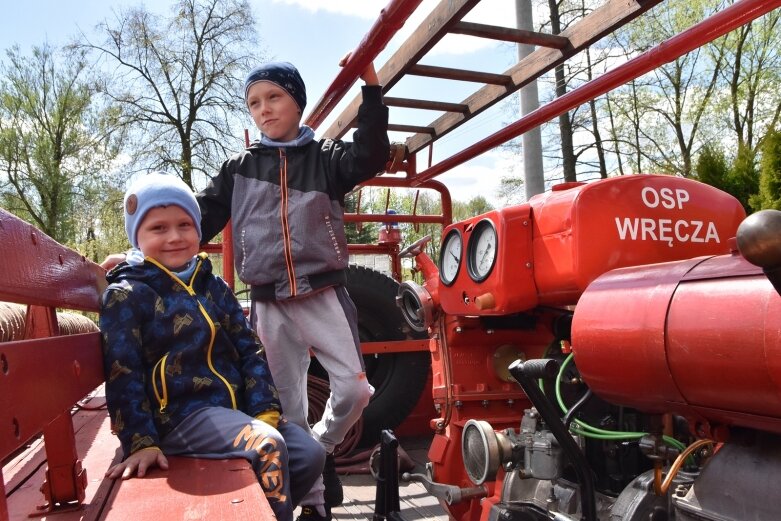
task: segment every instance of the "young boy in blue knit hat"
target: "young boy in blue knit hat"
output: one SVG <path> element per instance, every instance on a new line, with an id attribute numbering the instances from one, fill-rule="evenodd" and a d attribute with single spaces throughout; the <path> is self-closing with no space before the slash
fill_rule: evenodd
<path id="1" fill-rule="evenodd" d="M 207 458 L 243 458 L 250 461 L 278 521 L 292 521 L 294 506 L 307 494 L 320 475 L 326 452 L 304 429 L 280 416 L 281 408 L 276 389 L 256 335 L 248 325 L 240 305 L 226 283 L 212 274 L 212 266 L 205 253 L 199 254 L 201 212 L 192 191 L 177 177 L 154 173 L 140 178 L 129 188 L 124 197 L 125 227 L 132 249 L 123 262 L 106 274 L 110 284 L 102 296 L 100 325 L 103 335 L 107 401 L 113 427 L 120 439 L 125 460 L 109 469 L 106 475 L 113 478 L 143 477 L 151 467 L 169 468 L 166 455 L 186 455 Z"/>
<path id="2" fill-rule="evenodd" d="M 373 63 L 362 72 L 362 98 L 352 142 L 328 139 L 315 140 L 312 129 L 300 123 L 307 100 L 305 86 L 295 66 L 285 62 L 272 62 L 255 67 L 246 78 L 243 94 L 250 114 L 263 137 L 224 163 L 220 172 L 197 197 L 201 208 L 204 239 L 212 239 L 232 217 L 235 265 L 239 277 L 251 287 L 255 327 L 264 346 L 287 419 L 308 430 L 307 373 L 311 350 L 328 373 L 331 391 L 323 415 L 310 431 L 328 452 L 324 474 L 325 485 L 318 482 L 303 501 L 300 521 L 325 521 L 331 518 L 330 507 L 341 504 L 343 495 L 331 452 L 360 417 L 373 392 L 365 374 L 358 335 L 356 309 L 345 288 L 348 254 L 343 219 L 345 195 L 360 183 L 382 172 L 389 158 L 388 114 Z M 343 67 L 349 55 L 339 63 Z"/>

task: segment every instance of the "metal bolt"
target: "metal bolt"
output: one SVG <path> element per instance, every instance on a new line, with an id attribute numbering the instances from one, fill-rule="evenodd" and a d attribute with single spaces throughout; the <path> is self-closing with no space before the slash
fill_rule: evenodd
<path id="1" fill-rule="evenodd" d="M 459 409 L 462 407 L 463 407 L 463 402 L 459 400 L 455 401 L 455 407 Z"/>
<path id="2" fill-rule="evenodd" d="M 489 401 L 487 400 L 482 400 L 482 402 L 481 403 L 484 408 L 488 408 L 489 406 Z"/>
<path id="3" fill-rule="evenodd" d="M 490 335 L 494 334 L 494 330 L 492 329 L 487 329 L 486 332 L 486 334 Z"/>
<path id="4" fill-rule="evenodd" d="M 455 333 L 461 333 L 463 332 L 463 328 L 460 326 L 459 326 L 455 328 Z"/>
<path id="5" fill-rule="evenodd" d="M 526 262 L 525 266 L 526 268 L 530 268 L 532 267 L 532 263 L 530 262 Z"/>
<path id="6" fill-rule="evenodd" d="M 508 407 L 512 407 L 514 404 L 514 400 L 512 399 L 508 399 L 507 402 Z"/>

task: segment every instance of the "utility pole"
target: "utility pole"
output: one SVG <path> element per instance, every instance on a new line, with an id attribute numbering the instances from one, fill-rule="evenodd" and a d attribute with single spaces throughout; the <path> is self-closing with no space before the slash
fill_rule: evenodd
<path id="1" fill-rule="evenodd" d="M 542 156 L 541 133 L 539 126 L 523 134 L 522 138 L 524 169 L 524 181 L 526 200 L 537 194 L 544 192 L 545 188 Z M 520 90 L 521 106 L 522 117 L 539 108 L 537 80 L 535 79 Z M 518 29 L 534 31 L 533 13 L 531 0 L 516 0 L 516 25 Z M 519 61 L 531 53 L 534 49 L 534 45 L 518 43 L 518 57 Z"/>

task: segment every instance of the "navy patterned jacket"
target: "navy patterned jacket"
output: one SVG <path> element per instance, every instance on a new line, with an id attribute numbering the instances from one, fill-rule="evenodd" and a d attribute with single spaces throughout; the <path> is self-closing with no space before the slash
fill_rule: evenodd
<path id="1" fill-rule="evenodd" d="M 255 333 L 248 325 L 237 299 L 224 281 L 212 274 L 212 266 L 205 253 L 200 253 L 191 279 L 186 283 L 148 256 L 143 265 L 133 266 L 122 263 L 107 273 L 109 285 L 102 296 L 100 326 L 102 333 L 107 402 L 114 430 L 118 434 L 126 457 L 140 449 L 159 445 L 160 440 L 190 414 L 205 407 L 226 407 L 240 410 L 253 417 L 268 410 L 282 410 L 264 354 Z"/>

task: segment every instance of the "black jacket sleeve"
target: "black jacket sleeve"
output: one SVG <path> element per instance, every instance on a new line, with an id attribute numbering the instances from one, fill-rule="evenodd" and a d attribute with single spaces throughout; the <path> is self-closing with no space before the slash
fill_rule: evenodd
<path id="1" fill-rule="evenodd" d="M 237 161 L 235 157 L 224 162 L 218 175 L 211 179 L 207 187 L 196 195 L 201 212 L 201 229 L 202 235 L 201 244 L 205 244 L 215 237 L 226 225 L 231 216 L 231 205 L 234 181 L 233 174 Z"/>
<path id="2" fill-rule="evenodd" d="M 388 108 L 382 103 L 382 86 L 362 86 L 362 102 L 358 110 L 357 121 L 357 128 L 353 135 L 353 142 L 326 140 L 323 145 L 323 152 L 328 155 L 327 170 L 333 181 L 341 188 L 342 194 L 346 194 L 358 184 L 369 179 L 382 172 L 389 158 L 390 146 L 387 133 L 388 123 Z"/>

